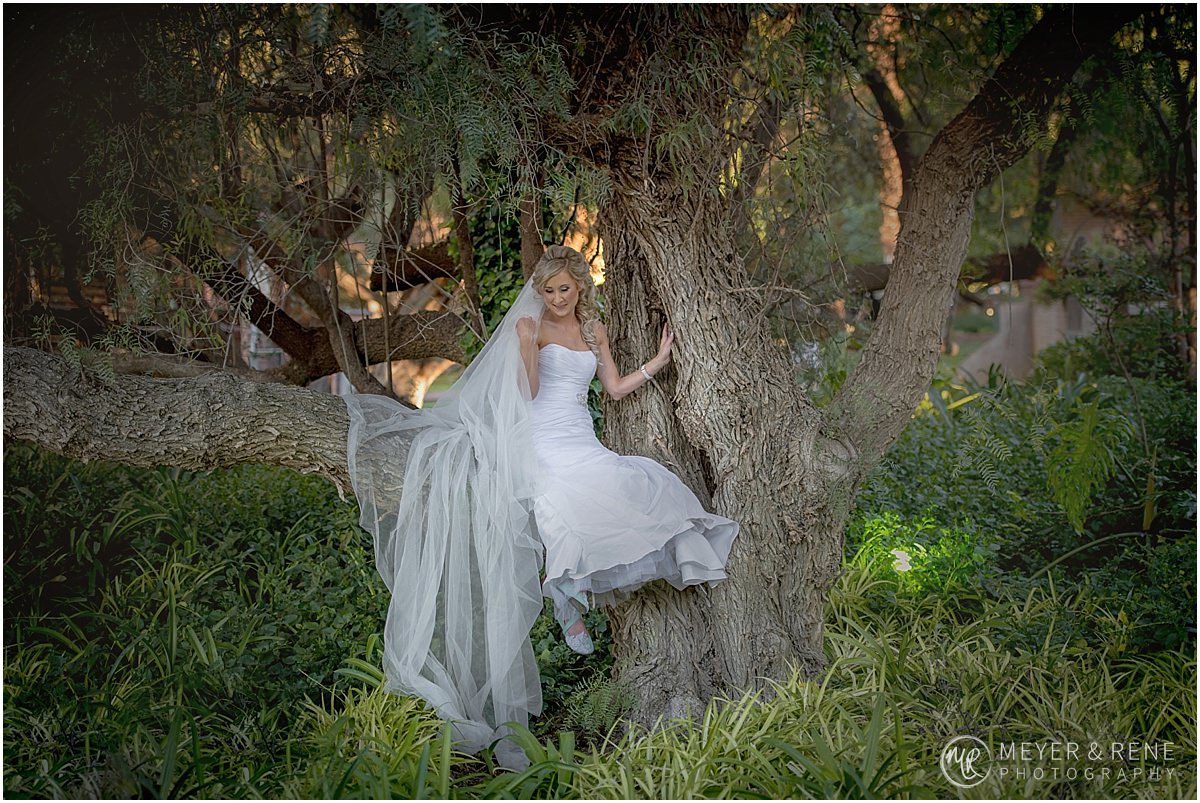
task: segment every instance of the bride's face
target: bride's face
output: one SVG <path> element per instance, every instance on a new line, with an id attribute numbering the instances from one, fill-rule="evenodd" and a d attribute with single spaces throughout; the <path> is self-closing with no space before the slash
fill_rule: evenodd
<path id="1" fill-rule="evenodd" d="M 549 312 L 555 320 L 564 321 L 574 315 L 579 296 L 579 288 L 575 281 L 565 269 L 549 278 L 541 287 L 542 298 Z"/>

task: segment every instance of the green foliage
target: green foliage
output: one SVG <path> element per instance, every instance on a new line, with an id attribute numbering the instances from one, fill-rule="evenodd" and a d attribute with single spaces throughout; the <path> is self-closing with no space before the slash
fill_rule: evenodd
<path id="1" fill-rule="evenodd" d="M 1196 575 L 1197 543 L 1194 534 L 1174 542 L 1157 537 L 1154 542 L 1138 541 L 1124 548 L 1114 560 L 1088 574 L 1086 579 L 1103 594 L 1120 603 L 1119 613 L 1112 621 L 1113 641 L 1107 646 L 1110 654 L 1132 654 L 1157 646 L 1170 650 L 1186 649 L 1195 643 Z"/>
<path id="2" fill-rule="evenodd" d="M 295 752 L 308 758 L 298 765 L 303 771 L 284 783 L 277 796 L 304 799 L 329 799 L 448 798 L 454 761 L 464 758 L 453 752 L 449 725 L 439 720 L 416 699 L 385 692 L 382 686 L 350 687 L 325 704 L 306 701 L 295 731 L 302 736 Z"/>
<path id="3" fill-rule="evenodd" d="M 962 589 L 977 588 L 997 573 L 996 556 L 1003 546 L 989 532 L 938 525 L 933 517 L 904 518 L 890 510 L 877 514 L 853 516 L 846 533 L 847 552 L 853 552 L 850 564 L 894 583 L 898 592 L 916 595 L 931 593 L 946 594 Z"/>
<path id="4" fill-rule="evenodd" d="M 1084 518 L 1093 496 L 1116 471 L 1116 456 L 1121 448 L 1134 437 L 1133 427 L 1127 418 L 1117 411 L 1101 408 L 1099 397 L 1087 402 L 1076 396 L 1073 418 L 1056 424 L 1047 435 L 1054 444 L 1046 458 L 1048 480 L 1056 501 L 1063 507 L 1071 524 L 1077 532 L 1082 532 Z"/>
<path id="5" fill-rule="evenodd" d="M 605 738 L 617 724 L 619 719 L 632 709 L 636 701 L 628 689 L 600 672 L 576 687 L 565 701 L 565 720 L 568 728 L 589 742 Z"/>
<path id="6" fill-rule="evenodd" d="M 966 313 L 955 316 L 954 321 L 954 328 L 959 331 L 976 334 L 982 333 L 995 334 L 999 329 L 999 320 L 994 316 L 989 316 L 984 311 L 972 310 Z"/>
<path id="7" fill-rule="evenodd" d="M 1096 494 L 1116 471 L 1118 459 L 1131 455 L 1137 447 L 1127 401 L 1110 382 L 1092 383 L 1080 378 L 1072 382 L 1058 381 L 1026 386 L 1006 382 L 993 388 L 935 389 L 929 393 L 928 415 L 935 420 L 924 426 L 950 441 L 958 459 L 951 470 L 951 479 L 971 478 L 995 494 L 1011 493 L 1014 471 L 1025 488 L 1041 479 L 1076 532 L 1083 532 L 1084 519 Z M 1014 505 L 1022 504 L 1022 499 L 1013 499 Z"/>
<path id="8" fill-rule="evenodd" d="M 1038 355 L 1039 368 L 1051 377 L 1073 377 L 1081 374 L 1121 376 L 1125 370 L 1133 377 L 1143 379 L 1177 381 L 1186 376 L 1186 367 L 1179 358 L 1174 337 L 1186 330 L 1173 312 L 1164 308 L 1115 318 L 1106 331 L 1062 341 L 1049 347 Z"/>
<path id="9" fill-rule="evenodd" d="M 1060 274 L 1055 282 L 1045 285 L 1041 295 L 1054 299 L 1076 297 L 1097 324 L 1097 332 L 1091 336 L 1073 339 L 1053 346 L 1040 358 L 1045 370 L 1059 376 L 1074 375 L 1082 372 L 1163 380 L 1183 380 L 1188 372 L 1179 354 L 1178 337 L 1190 330 L 1190 325 L 1171 305 L 1169 255 L 1144 248 L 1106 243 L 1082 250 L 1056 266 Z"/>
<path id="10" fill-rule="evenodd" d="M 861 490 L 846 533 L 847 557 L 890 582 L 891 593 L 938 592 L 921 577 L 931 544 L 942 534 L 954 534 L 962 548 L 963 567 L 969 566 L 973 548 L 980 561 L 979 587 L 992 588 L 996 571 L 1016 576 L 1041 576 L 1053 570 L 1093 587 L 1093 593 L 1125 616 L 1128 651 L 1169 648 L 1195 643 L 1194 586 L 1190 573 L 1165 569 L 1172 557 L 1195 548 L 1195 390 L 1167 382 L 1109 377 L 1060 379 L 1044 366 L 1029 384 L 995 382 L 989 387 L 939 384 Z M 896 572 L 892 549 L 905 550 L 914 572 Z M 1150 453 L 1130 421 L 1140 412 Z"/>
<path id="11" fill-rule="evenodd" d="M 1145 738 L 1190 746 L 1195 732 L 1194 708 L 1195 658 L 1185 651 L 1159 653 L 1155 656 L 1106 658 L 1099 635 L 1062 639 L 1058 634 L 1065 617 L 1088 623 L 1103 620 L 1109 612 L 1086 594 L 1065 595 L 1046 582 L 1026 589 L 998 587 L 996 595 L 979 597 L 980 614 L 962 617 L 959 600 L 966 592 L 891 599 L 884 581 L 866 569 L 852 565 L 830 593 L 827 638 L 828 670 L 812 682 L 795 675 L 759 694 L 713 703 L 694 721 L 678 721 L 650 731 L 633 728 L 617 742 L 581 760 L 570 794 L 596 799 L 697 798 L 833 799 L 848 798 L 954 797 L 957 792 L 937 769 L 940 752 L 950 738 L 967 732 L 994 746 L 1003 741 L 1061 739 L 1122 739 L 1128 733 L 1145 734 Z M 1045 781 L 1036 794 L 1066 798 L 1179 793 L 1187 795 L 1195 776 L 1194 758 L 1190 753 L 1155 785 L 1130 773 Z M 979 794 L 1001 799 L 1028 796 L 1024 781 L 1011 774 L 992 773 Z"/>
<path id="12" fill-rule="evenodd" d="M 6 672 L 5 791 L 10 794 L 109 797 L 143 796 L 260 797 L 274 766 L 288 754 L 297 707 L 306 697 L 340 685 L 333 673 L 346 657 L 346 643 L 364 643 L 378 628 L 387 600 L 370 559 L 369 539 L 353 525 L 352 511 L 323 480 L 254 467 L 213 475 L 81 465 L 16 445 L 6 447 L 5 528 L 13 546 L 5 592 L 7 642 L 33 674 L 23 678 Z"/>
<path id="13" fill-rule="evenodd" d="M 1118 37 L 1118 47 L 1098 57 L 1081 72 L 1069 93 L 1071 112 L 1082 132 L 1078 143 L 1072 148 L 1066 178 L 1075 191 L 1097 197 L 1120 198 L 1128 222 L 1140 228 L 1155 217 L 1159 227 L 1165 224 L 1163 210 L 1175 202 L 1169 198 L 1187 193 L 1187 171 L 1180 169 L 1180 160 L 1195 132 L 1195 15 L 1173 6 L 1147 8 L 1140 21 Z"/>
<path id="14" fill-rule="evenodd" d="M 476 212 L 469 219 L 470 234 L 474 255 L 474 263 L 484 321 L 489 335 L 495 330 L 525 284 L 521 260 L 521 236 L 519 220 L 516 215 L 494 204 Z M 470 358 L 483 348 L 483 342 L 468 331 L 464 336 L 464 349 Z M 456 260 L 459 252 L 457 241 L 452 241 L 450 252 Z"/>
<path id="15" fill-rule="evenodd" d="M 1068 591 L 1056 573 L 1034 581 L 992 574 L 976 533 L 921 517 L 881 516 L 859 530 L 860 552 L 829 595 L 826 671 L 819 679 L 789 678 L 765 692 L 713 703 L 696 720 L 608 735 L 627 693 L 609 684 L 604 617 L 587 616 L 600 652 L 587 660 L 566 650 L 556 624 L 544 616 L 533 631 L 552 716 L 514 735 L 532 762 L 523 773 L 500 772 L 489 754 L 465 756 L 453 749 L 446 726 L 417 700 L 383 691 L 378 632 L 387 600 L 352 510 L 322 480 L 254 467 L 206 475 L 78 464 L 11 443 L 6 450 L 5 791 L 9 797 L 452 798 L 946 797 L 955 794 L 936 767 L 947 739 L 968 731 L 987 741 L 1106 738 L 1195 744 L 1195 662 L 1181 621 L 1194 604 L 1193 539 L 1126 546 L 1120 561 Z M 1187 796 L 1196 779 L 1190 752 L 1160 782 L 1115 777 L 1056 781 L 1039 792 L 1056 797 Z M 915 543 L 925 546 L 919 586 L 897 578 L 888 544 Z M 993 777 L 983 793 L 1001 798 L 1022 796 L 1021 782 Z M 1172 638 L 1180 645 L 1149 656 L 1144 649 Z"/>
<path id="16" fill-rule="evenodd" d="M 389 597 L 374 567 L 371 539 L 357 525 L 357 510 L 322 479 L 256 466 L 206 474 L 164 469 L 148 471 L 101 464 L 83 465 L 18 444 L 9 444 L 5 459 L 6 606 L 6 792 L 38 796 L 179 796 L 264 797 L 287 781 L 305 797 L 376 796 L 386 787 L 404 796 L 444 790 L 447 779 L 439 722 L 416 701 L 380 691 L 378 645 Z M 539 619 L 533 633 L 552 717 L 535 726 L 549 727 L 578 682 L 611 666 L 606 616 L 593 610 L 586 617 L 598 654 L 585 658 L 569 650 L 550 614 Z M 366 720 L 338 721 L 342 710 L 355 712 Z M 332 754 L 348 757 L 340 769 Z"/>
<path id="17" fill-rule="evenodd" d="M 524 752 L 531 764 L 523 772 L 499 774 L 489 780 L 464 791 L 464 796 L 471 797 L 507 799 L 560 799 L 573 796 L 572 783 L 577 773 L 575 740 L 572 731 L 560 731 L 555 738 L 548 738 L 541 742 L 530 730 L 514 725 L 511 729 L 511 738 Z"/>

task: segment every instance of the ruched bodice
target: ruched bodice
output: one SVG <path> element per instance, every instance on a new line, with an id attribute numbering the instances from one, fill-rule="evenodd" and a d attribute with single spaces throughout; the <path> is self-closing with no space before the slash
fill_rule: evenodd
<path id="1" fill-rule="evenodd" d="M 587 390 L 596 370 L 596 356 L 590 351 L 576 351 L 557 344 L 548 344 L 538 352 L 538 392 L 533 401 L 535 442 L 543 439 L 556 426 L 567 426 L 573 429 L 585 429 L 594 438 L 591 415 L 587 407 Z"/>
<path id="2" fill-rule="evenodd" d="M 596 359 L 592 352 L 573 350 L 557 344 L 550 344 L 540 350 L 538 356 L 539 376 L 537 396 L 533 399 L 531 429 L 533 446 L 544 476 L 553 476 L 568 467 L 571 462 L 595 456 L 599 451 L 608 452 L 596 438 L 592 418 L 587 405 L 587 389 L 595 373 Z"/>

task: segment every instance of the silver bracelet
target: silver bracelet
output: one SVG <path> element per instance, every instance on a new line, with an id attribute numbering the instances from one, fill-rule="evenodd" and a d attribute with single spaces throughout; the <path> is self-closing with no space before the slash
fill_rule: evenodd
<path id="1" fill-rule="evenodd" d="M 652 375 L 647 372 L 645 363 L 643 364 L 640 369 L 641 372 L 648 382 L 653 379 Z"/>

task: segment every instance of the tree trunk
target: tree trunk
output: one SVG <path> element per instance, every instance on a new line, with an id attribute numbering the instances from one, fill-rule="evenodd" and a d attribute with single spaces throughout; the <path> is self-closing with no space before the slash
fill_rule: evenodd
<path id="1" fill-rule="evenodd" d="M 733 247 L 729 222 L 722 200 L 697 194 L 687 198 L 674 183 L 633 177 L 621 182 L 603 216 L 606 262 L 606 301 L 615 356 L 623 373 L 632 371 L 656 349 L 665 311 L 677 336 L 674 367 L 628 399 L 606 405 L 606 439 L 617 452 L 646 454 L 672 468 L 710 509 L 742 524 L 728 563 L 728 579 L 711 589 L 676 592 L 661 583 L 639 593 L 612 613 L 618 678 L 639 696 L 638 718 L 647 725 L 659 717 L 700 710 L 712 695 L 762 687 L 764 679 L 785 677 L 793 663 L 813 672 L 824 665 L 822 644 L 825 594 L 837 575 L 841 559 L 841 527 L 850 496 L 837 497 L 811 460 L 819 426 L 816 411 L 795 388 L 792 369 L 784 353 L 769 335 L 763 298 L 750 290 L 745 268 Z"/>
<path id="2" fill-rule="evenodd" d="M 867 45 L 868 55 L 875 69 L 866 71 L 863 76 L 878 104 L 881 112 L 876 143 L 880 159 L 881 176 L 880 203 L 882 218 L 880 226 L 880 243 L 884 263 L 889 264 L 893 261 L 900 225 L 900 209 L 906 187 L 911 181 L 915 157 L 911 152 L 912 144 L 900 105 L 907 99 L 897 79 L 896 47 L 900 29 L 900 18 L 894 6 L 887 3 L 870 26 L 871 43 Z"/>

